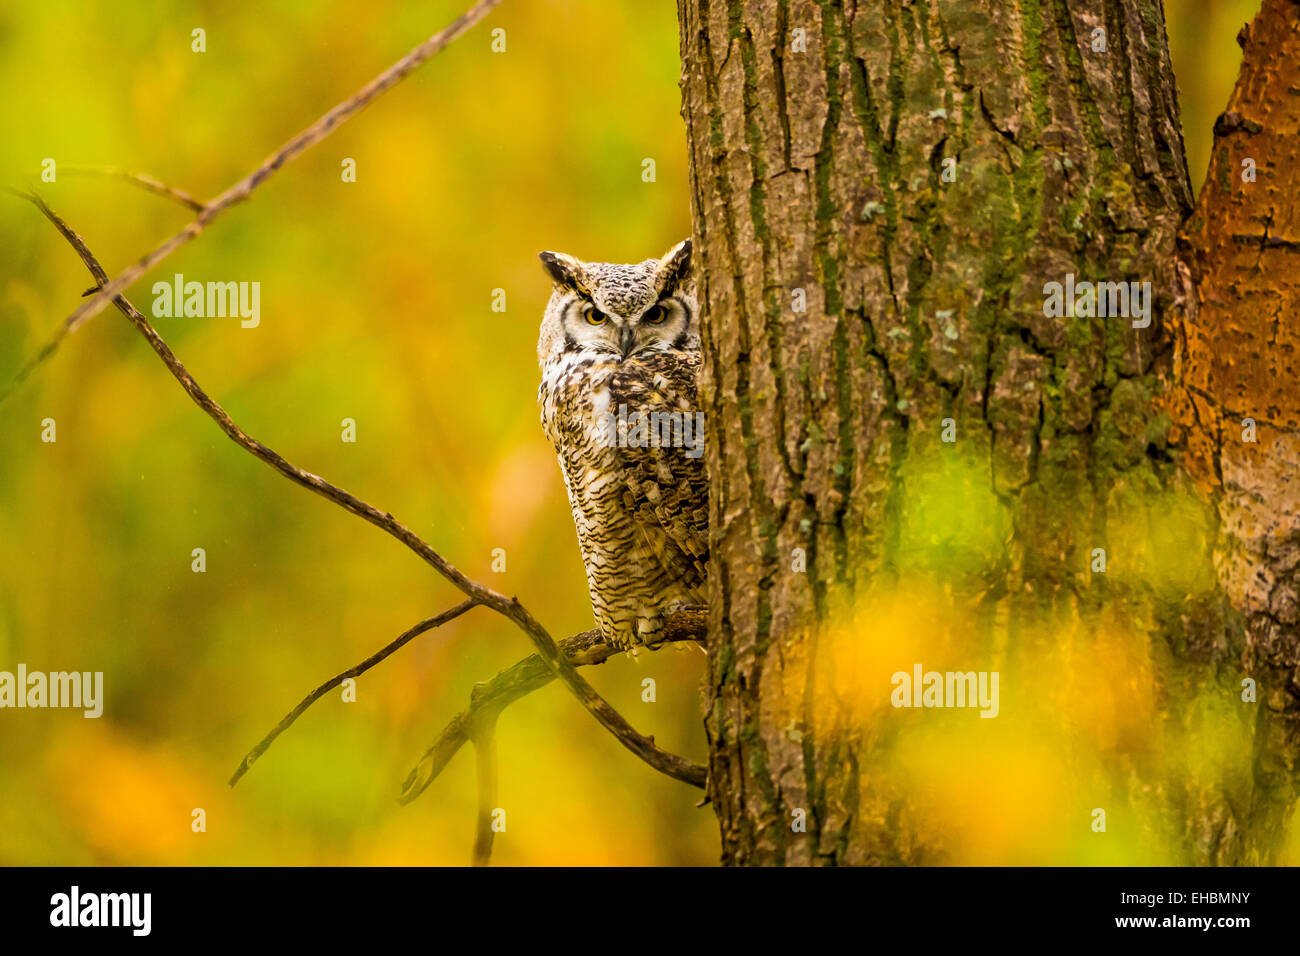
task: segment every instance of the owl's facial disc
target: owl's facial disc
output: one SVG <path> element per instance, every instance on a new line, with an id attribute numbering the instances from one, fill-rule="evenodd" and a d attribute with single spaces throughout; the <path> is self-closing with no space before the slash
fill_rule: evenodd
<path id="1" fill-rule="evenodd" d="M 634 321 L 635 344 L 632 350 L 624 352 L 625 357 L 636 352 L 674 347 L 686 332 L 689 319 L 689 313 L 683 301 L 674 295 L 667 295 L 649 307 Z"/>
<path id="2" fill-rule="evenodd" d="M 629 316 L 604 312 L 593 300 L 577 295 L 564 311 L 563 319 L 566 336 L 571 348 L 615 356 L 625 359 L 644 351 L 673 347 L 686 330 L 689 317 L 685 303 L 671 294 L 650 306 L 637 315 Z"/>
<path id="3" fill-rule="evenodd" d="M 621 355 L 620 336 L 621 319 L 603 311 L 590 299 L 579 294 L 573 296 L 563 311 L 562 320 L 567 348 L 576 350 L 616 356 Z"/>

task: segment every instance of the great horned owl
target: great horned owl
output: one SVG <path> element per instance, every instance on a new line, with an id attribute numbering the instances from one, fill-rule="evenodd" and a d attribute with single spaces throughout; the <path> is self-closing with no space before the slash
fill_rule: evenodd
<path id="1" fill-rule="evenodd" d="M 622 648 L 654 643 L 667 613 L 676 606 L 704 603 L 708 521 L 708 487 L 703 456 L 703 417 L 696 400 L 696 381 L 700 363 L 699 319 L 695 299 L 685 287 L 690 273 L 691 242 L 688 238 L 663 257 L 634 264 L 589 263 L 564 254 L 545 252 L 540 256 L 555 285 L 539 331 L 538 352 L 542 375 L 539 397 L 543 425 L 557 452 L 576 526 L 595 616 L 606 642 Z"/>

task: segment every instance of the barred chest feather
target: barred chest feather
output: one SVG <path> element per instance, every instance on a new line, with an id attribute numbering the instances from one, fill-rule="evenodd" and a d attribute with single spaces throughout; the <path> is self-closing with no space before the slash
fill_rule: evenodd
<path id="1" fill-rule="evenodd" d="M 678 605 L 703 603 L 707 549 L 707 484 L 702 456 L 681 447 L 627 445 L 611 427 L 619 412 L 637 414 L 696 416 L 694 382 L 699 355 L 656 352 L 630 359 L 569 352 L 553 357 L 544 365 L 539 397 L 543 425 L 557 452 L 588 577 L 588 586 L 596 619 L 607 641 L 624 647 L 653 642 L 667 613 Z"/>

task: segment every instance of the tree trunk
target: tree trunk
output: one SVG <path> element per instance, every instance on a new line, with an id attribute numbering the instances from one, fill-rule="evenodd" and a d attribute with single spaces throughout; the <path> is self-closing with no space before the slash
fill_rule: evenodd
<path id="1" fill-rule="evenodd" d="M 1294 0 L 1269 0 L 1250 34 L 1241 84 L 1221 125 L 1211 180 L 1180 245 L 1179 230 L 1194 211 L 1161 6 L 1154 0 L 679 0 L 697 268 L 705 322 L 702 403 L 711 424 L 711 612 L 706 724 L 710 747 L 710 790 L 727 863 L 1256 862 L 1276 855 L 1295 792 L 1297 491 L 1278 497 L 1297 461 L 1294 326 L 1285 307 L 1296 300 L 1297 47 Z M 999 674 L 999 711 L 898 707 L 897 678 L 918 664 L 926 671 Z M 1047 283 L 1150 282 L 1149 326 L 1134 295 L 1126 315 L 1098 315 L 1106 294 L 1054 312 Z M 1242 155 L 1257 159 L 1258 182 L 1244 185 L 1236 172 Z M 1242 416 L 1258 422 L 1258 443 L 1240 442 Z"/>
<path id="2" fill-rule="evenodd" d="M 1240 670 L 1260 683 L 1259 708 L 1251 744 L 1253 786 L 1240 823 L 1250 829 L 1244 858 L 1253 863 L 1268 858 L 1270 837 L 1286 834 L 1300 790 L 1300 434 L 1300 322 L 1300 92 L 1300 5 L 1293 0 L 1265 0 L 1260 15 L 1237 36 L 1245 55 L 1236 88 L 1215 126 L 1215 146 L 1205 188 L 1180 244 L 1198 293 L 1177 327 L 1176 382 L 1166 400 L 1187 452 L 1180 459 L 1203 493 L 1216 503 L 1220 520 L 1215 562 L 1226 597 L 1245 620 L 1246 640 Z M 1289 863 L 1300 863 L 1300 839 L 1291 832 Z"/>

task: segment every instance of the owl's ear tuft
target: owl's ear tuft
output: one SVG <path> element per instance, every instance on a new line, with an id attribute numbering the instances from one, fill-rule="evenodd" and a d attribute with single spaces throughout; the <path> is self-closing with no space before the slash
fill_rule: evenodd
<path id="1" fill-rule="evenodd" d="M 691 268 L 692 240 L 688 237 L 672 249 L 661 260 L 660 271 L 662 284 L 661 295 L 667 295 L 676 291 L 679 286 L 690 278 Z"/>
<path id="2" fill-rule="evenodd" d="M 544 267 L 556 285 L 562 288 L 582 293 L 584 289 L 582 264 L 578 260 L 568 254 L 544 251 L 538 254 Z"/>

